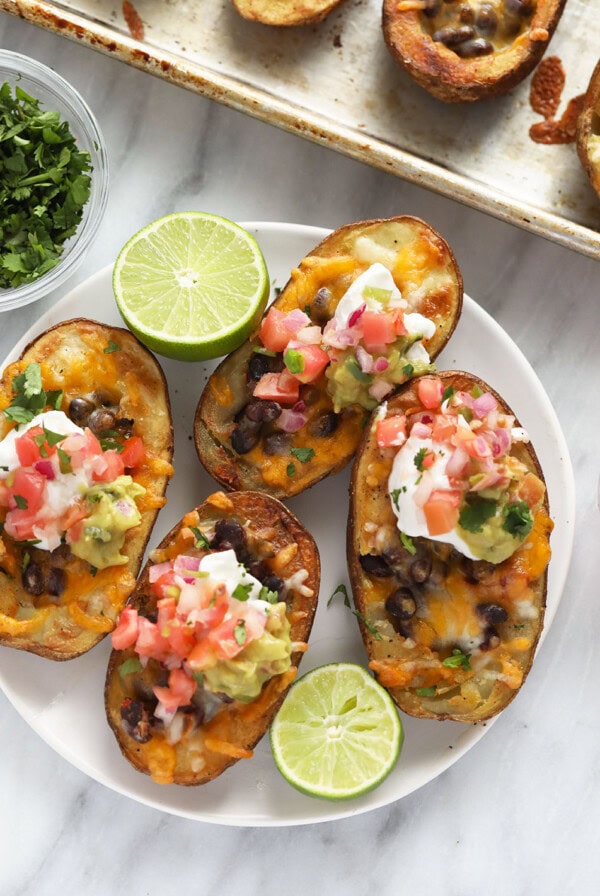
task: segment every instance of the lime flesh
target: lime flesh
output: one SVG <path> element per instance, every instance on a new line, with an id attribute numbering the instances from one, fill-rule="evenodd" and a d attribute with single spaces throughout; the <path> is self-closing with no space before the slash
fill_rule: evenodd
<path id="1" fill-rule="evenodd" d="M 403 743 L 403 731 L 398 713 L 390 696 L 363 667 L 349 663 L 335 663 L 316 668 L 299 679 L 290 690 L 272 725 L 270 735 L 272 751 L 278 769 L 290 784 L 308 795 L 335 800 L 348 799 L 370 791 L 384 780 L 396 763 Z"/>
<path id="2" fill-rule="evenodd" d="M 258 325 L 269 295 L 269 280 L 265 262 L 256 240 L 238 225 L 222 217 L 202 212 L 177 212 L 158 219 L 135 234 L 120 251 L 113 272 L 113 288 L 118 308 L 126 324 L 145 345 L 162 355 L 181 360 L 206 360 L 227 354 L 239 346 Z"/>

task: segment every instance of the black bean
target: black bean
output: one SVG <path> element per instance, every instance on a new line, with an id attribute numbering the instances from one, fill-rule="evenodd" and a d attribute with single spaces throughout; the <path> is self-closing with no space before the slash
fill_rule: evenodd
<path id="1" fill-rule="evenodd" d="M 131 418 L 117 418 L 114 424 L 113 429 L 123 436 L 129 437 L 133 434 L 134 420 Z"/>
<path id="2" fill-rule="evenodd" d="M 22 583 L 25 590 L 30 594 L 37 596 L 41 595 L 45 591 L 42 569 L 36 562 L 30 562 L 22 573 Z"/>
<path id="3" fill-rule="evenodd" d="M 329 308 L 332 296 L 331 291 L 326 287 L 322 287 L 318 290 L 311 306 L 311 316 L 314 322 L 330 319 Z"/>
<path id="4" fill-rule="evenodd" d="M 472 8 L 468 3 L 462 3 L 459 9 L 459 19 L 461 23 L 469 25 L 473 25 L 475 21 L 475 12 Z"/>
<path id="5" fill-rule="evenodd" d="M 216 546 L 226 542 L 234 548 L 240 548 L 245 546 L 247 541 L 246 533 L 242 525 L 235 520 L 225 519 L 219 519 L 215 525 L 215 534 L 212 542 L 212 546 Z"/>
<path id="6" fill-rule="evenodd" d="M 494 565 L 483 560 L 475 561 L 469 558 L 462 556 L 460 563 L 461 569 L 466 580 L 470 584 L 478 584 L 491 575 L 495 569 Z"/>
<path id="7" fill-rule="evenodd" d="M 431 18 L 438 14 L 442 6 L 442 0 L 425 0 L 425 6 L 423 12 L 425 16 Z"/>
<path id="8" fill-rule="evenodd" d="M 489 603 L 480 603 L 476 605 L 476 611 L 480 617 L 490 624 L 497 624 L 505 622 L 508 618 L 508 613 L 505 608 L 497 604 Z"/>
<path id="9" fill-rule="evenodd" d="M 105 431 L 113 428 L 116 420 L 116 414 L 114 410 L 109 408 L 101 407 L 95 409 L 90 415 L 88 419 L 88 425 L 90 430 L 97 436 Z"/>
<path id="10" fill-rule="evenodd" d="M 416 601 L 410 589 L 405 587 L 402 587 L 395 590 L 385 601 L 385 608 L 388 614 L 404 621 L 411 619 L 415 614 L 417 607 Z"/>
<path id="11" fill-rule="evenodd" d="M 485 652 L 496 648 L 501 644 L 501 640 L 496 630 L 491 626 L 484 631 L 484 641 L 479 646 L 479 650 L 480 650 Z"/>
<path id="12" fill-rule="evenodd" d="M 151 737 L 148 712 L 145 706 L 140 701 L 134 700 L 125 700 L 121 707 L 121 712 L 122 726 L 126 733 L 135 740 L 140 743 L 145 743 L 149 741 Z"/>
<path id="13" fill-rule="evenodd" d="M 315 386 L 307 385 L 302 387 L 301 395 L 301 399 L 305 405 L 311 405 L 316 403 L 319 399 L 321 395 L 321 391 Z"/>
<path id="14" fill-rule="evenodd" d="M 482 3 L 477 10 L 475 18 L 475 25 L 479 33 L 485 36 L 491 37 L 496 33 L 498 26 L 498 18 L 494 7 L 489 3 Z"/>
<path id="15" fill-rule="evenodd" d="M 475 31 L 471 26 L 463 25 L 458 27 L 450 26 L 446 26 L 433 33 L 432 37 L 433 41 L 442 43 L 449 48 L 454 48 L 464 42 L 472 40 L 475 36 Z"/>
<path id="16" fill-rule="evenodd" d="M 248 565 L 248 570 L 252 576 L 262 582 L 263 578 L 268 574 L 268 570 L 263 560 L 252 560 Z"/>
<path id="17" fill-rule="evenodd" d="M 410 574 L 414 582 L 418 584 L 424 584 L 429 578 L 432 571 L 432 561 L 430 556 L 426 555 L 421 557 L 417 557 L 410 565 Z"/>
<path id="18" fill-rule="evenodd" d="M 248 378 L 251 380 L 256 381 L 260 380 L 263 375 L 270 372 L 272 363 L 271 357 L 254 351 L 248 363 Z"/>
<path id="19" fill-rule="evenodd" d="M 243 416 L 253 423 L 268 423 L 273 421 L 279 417 L 282 411 L 281 407 L 277 402 L 272 400 L 252 399 L 245 407 Z"/>
<path id="20" fill-rule="evenodd" d="M 522 17 L 526 17 L 530 15 L 534 12 L 535 6 L 534 0 L 504 0 L 504 7 L 507 13 L 511 14 L 515 14 Z"/>
<path id="21" fill-rule="evenodd" d="M 265 437 L 263 443 L 263 449 L 266 454 L 270 456 L 288 454 L 291 442 L 291 438 L 290 434 L 283 432 L 275 432 Z"/>
<path id="22" fill-rule="evenodd" d="M 262 580 L 262 584 L 271 591 L 275 592 L 280 594 L 284 587 L 284 583 L 281 578 L 274 574 L 270 574 L 265 576 Z"/>
<path id="23" fill-rule="evenodd" d="M 57 597 L 61 596 L 65 589 L 66 583 L 66 575 L 64 569 L 57 567 L 51 567 L 48 574 L 47 585 L 47 589 L 50 594 Z"/>
<path id="24" fill-rule="evenodd" d="M 324 413 L 320 416 L 311 424 L 310 429 L 311 434 L 315 436 L 325 438 L 332 434 L 337 430 L 339 423 L 339 416 L 332 411 Z"/>
<path id="25" fill-rule="evenodd" d="M 90 415 L 96 407 L 94 403 L 88 399 L 81 397 L 76 397 L 69 403 L 68 414 L 69 418 L 75 423 L 85 425 Z"/>
<path id="26" fill-rule="evenodd" d="M 379 578 L 385 578 L 393 575 L 393 571 L 381 555 L 367 554 L 365 555 L 360 555 L 359 560 L 361 566 L 365 572 L 374 577 Z"/>
<path id="27" fill-rule="evenodd" d="M 244 454 L 249 452 L 258 443 L 258 434 L 244 430 L 242 427 L 238 426 L 232 431 L 231 438 L 231 444 L 234 451 L 238 454 Z"/>
<path id="28" fill-rule="evenodd" d="M 476 38 L 459 44 L 453 48 L 457 55 L 462 58 L 475 58 L 489 55 L 494 52 L 494 47 L 486 38 Z"/>

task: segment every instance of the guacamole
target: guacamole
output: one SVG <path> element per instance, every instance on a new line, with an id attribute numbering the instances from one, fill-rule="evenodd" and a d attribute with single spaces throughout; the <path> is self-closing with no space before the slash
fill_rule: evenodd
<path id="1" fill-rule="evenodd" d="M 128 557 L 120 553 L 127 531 L 139 525 L 141 521 L 141 514 L 135 503 L 135 499 L 145 493 L 145 489 L 133 481 L 130 475 L 121 475 L 113 483 L 99 483 L 87 489 L 84 493 L 84 501 L 89 511 L 88 517 L 84 519 L 80 538 L 69 545 L 73 554 L 85 560 L 98 569 L 124 564 L 128 563 Z"/>

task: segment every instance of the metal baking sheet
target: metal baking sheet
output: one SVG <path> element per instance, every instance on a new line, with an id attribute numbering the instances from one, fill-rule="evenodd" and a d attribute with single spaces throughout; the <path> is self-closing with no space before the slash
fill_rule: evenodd
<path id="1" fill-rule="evenodd" d="M 246 113 L 440 193 L 593 257 L 600 257 L 600 203 L 582 171 L 574 145 L 539 145 L 529 138 L 529 127 L 540 119 L 529 104 L 530 77 L 507 96 L 474 104 L 448 106 L 434 99 L 411 81 L 389 55 L 381 33 L 381 0 L 348 0 L 319 25 L 299 28 L 273 28 L 242 20 L 228 0 L 132 0 L 145 28 L 143 41 L 131 38 L 120 3 L 113 0 L 65 0 L 59 4 L 32 0 L 0 0 L 0 8 Z M 547 54 L 560 57 L 567 76 L 558 118 L 571 98 L 584 92 L 600 53 L 600 26 L 588 0 L 569 0 Z"/>

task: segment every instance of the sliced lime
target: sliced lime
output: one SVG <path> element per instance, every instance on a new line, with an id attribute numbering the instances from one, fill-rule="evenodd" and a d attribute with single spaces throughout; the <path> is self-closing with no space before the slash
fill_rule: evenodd
<path id="1" fill-rule="evenodd" d="M 386 690 L 361 666 L 348 663 L 335 663 L 316 668 L 299 679 L 291 688 L 271 727 L 270 737 L 273 754 L 278 769 L 290 784 L 308 795 L 335 800 L 348 799 L 367 792 L 381 783 L 396 763 L 403 741 L 403 731 L 395 705 Z"/>
<path id="2" fill-rule="evenodd" d="M 225 218 L 202 212 L 177 212 L 158 219 L 135 234 L 120 251 L 113 272 L 113 289 L 119 310 L 128 327 L 145 345 L 162 355 L 182 360 L 204 360 L 221 356 L 237 348 L 257 326 L 269 296 L 269 280 L 266 265 L 260 249 L 254 238 L 242 228 Z"/>

